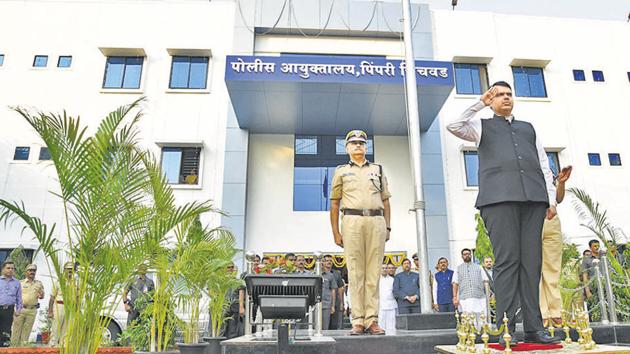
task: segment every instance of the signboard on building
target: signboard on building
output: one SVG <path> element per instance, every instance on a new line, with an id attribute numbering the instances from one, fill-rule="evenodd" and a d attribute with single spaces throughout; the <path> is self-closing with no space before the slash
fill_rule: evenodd
<path id="1" fill-rule="evenodd" d="M 226 56 L 226 81 L 275 81 L 298 82 L 339 83 L 370 84 L 402 84 L 405 71 L 405 62 L 401 60 L 394 60 L 378 57 L 344 56 L 302 55 L 284 55 L 280 56 Z M 453 66 L 451 62 L 437 61 L 426 61 L 416 60 L 416 76 L 418 85 L 441 86 L 453 86 Z"/>

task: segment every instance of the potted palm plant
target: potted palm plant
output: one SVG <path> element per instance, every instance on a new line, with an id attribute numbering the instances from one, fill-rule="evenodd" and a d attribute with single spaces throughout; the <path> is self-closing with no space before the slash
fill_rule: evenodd
<path id="1" fill-rule="evenodd" d="M 227 310 L 230 305 L 230 297 L 227 295 L 242 286 L 243 281 L 235 276 L 233 272 L 226 271 L 227 266 L 231 264 L 232 260 L 235 256 L 237 251 L 234 247 L 234 241 L 230 236 L 227 240 L 221 243 L 222 247 L 217 254 L 215 260 L 215 264 L 216 270 L 208 284 L 207 290 L 209 298 L 210 326 L 210 337 L 204 337 L 203 339 L 210 344 L 206 353 L 209 354 L 221 354 L 220 341 L 227 339 L 221 336 L 221 330 L 226 320 L 226 316 Z"/>
<path id="2" fill-rule="evenodd" d="M 40 218 L 30 215 L 23 203 L 0 199 L 0 222 L 20 220 L 37 240 L 63 295 L 66 333 L 59 343 L 60 354 L 95 354 L 103 339 L 103 333 L 121 297 L 122 288 L 138 265 L 157 254 L 152 253 L 171 231 L 181 223 L 212 209 L 209 202 L 194 202 L 176 208 L 172 193 L 154 158 L 147 152 L 139 148 L 137 124 L 141 116 L 140 111 L 128 119 L 131 112 L 136 111 L 142 99 L 116 109 L 104 118 L 91 136 L 79 119 L 63 114 L 31 113 L 24 109 L 14 108 L 35 131 L 48 148 L 59 185 L 51 191 L 59 200 L 63 215 L 63 225 L 44 223 Z M 63 264 L 66 260 L 77 264 L 75 276 L 71 278 L 63 277 Z"/>
<path id="3" fill-rule="evenodd" d="M 234 245 L 234 238 L 230 232 L 222 228 L 215 228 L 203 227 L 198 219 L 189 225 L 184 224 L 176 233 L 177 245 L 177 258 L 182 266 L 176 290 L 179 306 L 183 311 L 184 317 L 182 321 L 183 337 L 183 343 L 177 343 L 179 349 L 182 354 L 205 354 L 209 343 L 200 341 L 200 317 L 202 309 L 206 308 L 209 300 L 206 291 L 209 285 L 214 282 L 216 277 L 223 274 L 227 265 L 235 254 Z"/>

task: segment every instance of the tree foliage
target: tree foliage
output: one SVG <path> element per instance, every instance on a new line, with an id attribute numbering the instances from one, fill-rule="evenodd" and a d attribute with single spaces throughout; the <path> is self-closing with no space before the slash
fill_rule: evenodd
<path id="1" fill-rule="evenodd" d="M 139 147 L 137 124 L 142 115 L 139 109 L 141 99 L 127 105 L 121 106 L 102 119 L 94 134 L 90 135 L 80 119 L 72 117 L 65 113 L 32 113 L 22 108 L 13 108 L 36 132 L 48 148 L 57 175 L 58 189 L 52 192 L 61 202 L 63 210 L 63 224 L 45 224 L 40 218 L 30 215 L 23 203 L 0 199 L 0 222 L 21 222 L 37 241 L 48 262 L 63 294 L 67 334 L 60 344 L 62 354 L 94 354 L 102 340 L 102 333 L 120 300 L 123 287 L 141 263 L 156 265 L 167 258 L 168 237 L 177 228 L 198 218 L 200 214 L 214 211 L 209 201 L 195 202 L 177 206 L 172 191 L 153 156 Z M 63 265 L 67 260 L 77 265 L 74 277 L 63 277 Z"/>
<path id="2" fill-rule="evenodd" d="M 492 246 L 490 240 L 488 233 L 483 220 L 479 213 L 475 213 L 475 219 L 477 223 L 476 228 L 477 233 L 475 251 L 475 257 L 480 261 L 478 262 L 483 262 L 483 258 L 489 256 L 494 260 L 495 259 Z"/>

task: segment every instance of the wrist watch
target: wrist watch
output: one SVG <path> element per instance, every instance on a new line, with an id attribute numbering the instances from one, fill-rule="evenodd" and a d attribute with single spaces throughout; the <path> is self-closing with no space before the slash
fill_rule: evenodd
<path id="1" fill-rule="evenodd" d="M 391 228 L 391 227 L 386 227 L 387 231 L 390 231 L 390 233 L 392 229 Z"/>

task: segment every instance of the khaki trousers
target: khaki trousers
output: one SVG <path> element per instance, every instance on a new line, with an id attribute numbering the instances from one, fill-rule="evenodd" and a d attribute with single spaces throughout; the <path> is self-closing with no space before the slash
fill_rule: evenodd
<path id="1" fill-rule="evenodd" d="M 342 233 L 348 274 L 352 319 L 352 324 L 368 327 L 373 321 L 378 321 L 379 307 L 379 285 L 381 266 L 383 261 L 386 231 L 386 224 L 383 216 L 364 216 L 344 215 L 342 221 Z"/>
<path id="2" fill-rule="evenodd" d="M 66 331 L 67 324 L 65 320 L 65 316 L 64 305 L 56 303 L 54 306 L 53 314 L 54 318 L 52 320 L 50 336 L 50 340 L 49 343 L 50 347 L 55 347 L 59 346 L 64 339 Z"/>
<path id="3" fill-rule="evenodd" d="M 542 235 L 542 267 L 540 287 L 540 303 L 541 313 L 543 318 L 561 318 L 562 302 L 559 285 L 561 269 L 563 237 L 562 236 L 560 219 L 556 216 L 550 220 L 545 219 Z"/>
<path id="4" fill-rule="evenodd" d="M 24 308 L 19 315 L 15 316 L 13 321 L 12 328 L 11 342 L 13 347 L 18 347 L 28 342 L 29 337 L 31 331 L 34 324 L 37 313 L 37 309 L 26 309 Z"/>

